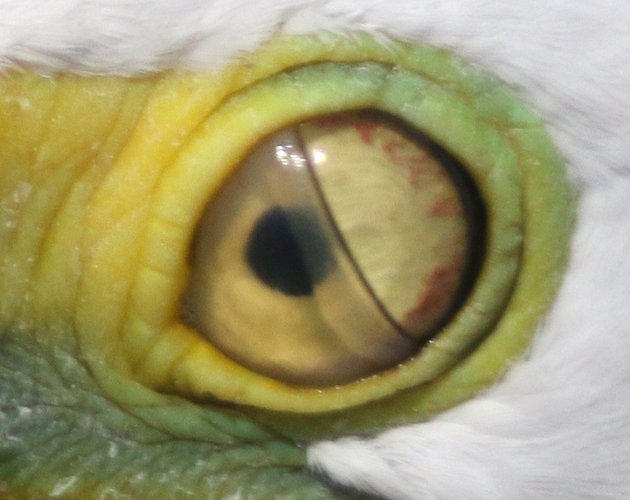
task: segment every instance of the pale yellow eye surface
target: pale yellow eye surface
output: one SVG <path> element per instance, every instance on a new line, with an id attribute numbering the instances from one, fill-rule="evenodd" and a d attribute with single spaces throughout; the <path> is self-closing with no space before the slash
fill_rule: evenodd
<path id="1" fill-rule="evenodd" d="M 374 112 L 330 115 L 294 125 L 265 139 L 251 153 L 208 206 L 196 230 L 191 256 L 190 284 L 184 298 L 183 316 L 215 345 L 245 366 L 281 380 L 304 385 L 331 385 L 349 382 L 391 367 L 410 358 L 439 327 L 470 287 L 474 275 L 473 246 L 483 245 L 481 228 L 471 226 L 480 212 L 472 187 L 455 161 L 430 142 L 391 117 Z"/>

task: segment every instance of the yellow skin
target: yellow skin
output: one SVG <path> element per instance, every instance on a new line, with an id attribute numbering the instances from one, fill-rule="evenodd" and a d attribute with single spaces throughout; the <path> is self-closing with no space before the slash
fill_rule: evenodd
<path id="1" fill-rule="evenodd" d="M 570 217 L 570 195 L 555 151 L 543 131 L 540 120 L 494 80 L 435 49 L 393 44 L 385 47 L 362 35 L 352 40 L 330 36 L 275 41 L 256 54 L 214 75 L 174 73 L 135 79 L 11 74 L 0 79 L 0 253 L 4 258 L 0 273 L 0 325 L 13 340 L 25 338 L 78 353 L 104 398 L 173 440 L 183 439 L 220 446 L 224 436 L 216 431 L 218 409 L 162 394 L 174 393 L 203 403 L 215 398 L 242 406 L 239 428 L 231 443 L 272 443 L 271 463 L 287 468 L 303 466 L 303 456 L 289 441 L 271 436 L 270 429 L 292 439 L 371 431 L 399 422 L 418 421 L 464 400 L 494 380 L 521 353 L 557 287 L 565 257 Z M 421 128 L 468 166 L 489 211 L 486 259 L 469 300 L 433 343 L 400 367 L 342 386 L 320 389 L 300 387 L 259 375 L 232 360 L 179 320 L 179 301 L 189 276 L 187 257 L 194 228 L 207 202 L 255 144 L 272 132 L 309 117 L 345 110 L 375 108 L 395 114 Z M 35 486 L 25 483 L 8 490 L 17 496 L 55 486 L 54 473 Z M 78 480 L 68 491 L 77 496 L 97 488 L 88 480 Z M 346 66 L 319 66 L 282 74 L 294 67 L 321 62 L 342 62 Z M 304 486 L 324 493 L 298 472 L 296 481 Z M 121 491 L 144 492 L 112 480 Z M 463 354 L 480 339 L 485 339 L 462 361 Z"/>

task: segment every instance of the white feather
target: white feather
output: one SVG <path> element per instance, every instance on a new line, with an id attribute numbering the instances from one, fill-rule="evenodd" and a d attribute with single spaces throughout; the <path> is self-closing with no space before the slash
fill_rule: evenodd
<path id="1" fill-rule="evenodd" d="M 306 33 L 327 30 L 365 30 L 396 38 L 425 41 L 450 48 L 508 82 L 540 111 L 563 155 L 580 192 L 577 226 L 565 283 L 550 315 L 546 318 L 527 358 L 518 363 L 504 380 L 481 396 L 428 422 L 394 429 L 371 439 L 350 438 L 313 445 L 308 452 L 311 464 L 337 481 L 393 498 L 630 498 L 630 258 L 630 4 L 625 0 L 578 2 L 571 0 L 530 0 L 526 2 L 498 0 L 256 0 L 221 0 L 212 2 L 199 0 L 7 0 L 0 2 L 0 68 L 32 66 L 41 70 L 133 74 L 173 67 L 215 69 L 279 32 Z"/>

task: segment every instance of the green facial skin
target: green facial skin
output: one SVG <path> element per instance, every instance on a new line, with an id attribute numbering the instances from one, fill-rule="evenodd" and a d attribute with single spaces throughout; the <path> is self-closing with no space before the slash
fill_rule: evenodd
<path id="1" fill-rule="evenodd" d="M 467 399 L 496 380 L 523 351 L 560 283 L 571 226 L 571 196 L 558 156 L 543 129 L 541 121 L 504 86 L 448 54 L 430 47 L 382 46 L 364 35 L 351 40 L 333 37 L 280 40 L 220 76 L 172 75 L 133 80 L 67 77 L 56 80 L 30 75 L 9 75 L 0 80 L 0 266 L 0 492 L 1 498 L 340 498 L 354 494 L 337 490 L 305 469 L 305 446 L 316 438 L 372 433 L 400 423 L 418 422 Z M 173 326 L 172 299 L 185 287 L 185 245 L 208 194 L 229 174 L 260 136 L 312 115 L 372 107 L 394 114 L 420 128 L 467 165 L 486 202 L 488 222 L 487 260 L 471 296 L 477 310 L 465 304 L 433 344 L 404 365 L 344 387 L 319 390 L 291 387 L 259 377 L 208 350 L 194 334 Z M 223 150 L 229 161 L 220 174 L 202 171 L 190 186 L 190 196 L 178 198 L 178 177 L 206 147 L 205 138 L 250 103 L 280 102 L 291 91 L 301 93 L 304 108 L 270 108 L 274 120 L 245 118 L 216 143 L 231 142 Z M 225 376 L 206 376 L 221 368 Z"/>

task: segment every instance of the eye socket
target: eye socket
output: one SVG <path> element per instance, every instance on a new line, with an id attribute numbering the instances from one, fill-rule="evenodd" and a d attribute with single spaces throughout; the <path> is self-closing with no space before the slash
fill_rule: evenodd
<path id="1" fill-rule="evenodd" d="M 345 383 L 370 375 L 409 359 L 447 321 L 465 297 L 479 268 L 478 250 L 483 247 L 482 208 L 476 191 L 460 165 L 448 154 L 400 120 L 375 110 L 323 116 L 287 127 L 260 142 L 208 206 L 196 230 L 191 257 L 190 282 L 183 301 L 183 319 L 239 363 L 264 374 L 294 384 L 319 386 Z"/>
<path id="2" fill-rule="evenodd" d="M 20 272 L 5 274 L 4 318 L 46 325 L 67 325 L 77 337 L 82 355 L 95 373 L 107 367 L 149 387 L 205 401 L 212 398 L 233 404 L 286 435 L 298 437 L 369 431 L 395 423 L 416 421 L 457 404 L 497 379 L 524 350 L 561 279 L 571 225 L 571 195 L 559 158 L 539 118 L 506 86 L 443 50 L 379 41 L 358 33 L 352 37 L 329 36 L 284 38 L 273 42 L 239 64 L 213 74 L 168 74 L 130 82 L 112 78 L 15 79 L 0 110 L 12 117 L 17 96 L 39 104 L 23 111 L 25 127 L 12 127 L 3 144 L 14 144 L 13 134 L 33 137 L 26 147 L 6 150 L 10 171 L 24 177 L 6 177 L 6 192 L 17 192 L 21 179 L 41 181 L 41 189 L 27 198 L 18 231 L 19 245 L 6 245 L 7 262 L 19 263 Z M 406 349 L 362 372 L 314 382 L 304 373 L 286 383 L 283 373 L 267 371 L 216 346 L 200 325 L 204 308 L 188 309 L 182 322 L 182 298 L 203 272 L 192 276 L 191 243 L 206 208 L 255 149 L 279 131 L 303 130 L 319 118 L 357 110 L 374 110 L 402 121 L 415 141 L 419 130 L 451 155 L 467 174 L 479 196 L 482 228 L 464 225 L 471 234 L 484 234 L 480 241 L 467 243 L 473 255 L 468 258 L 459 294 L 419 330 L 403 322 L 409 305 L 397 311 L 362 256 L 343 220 L 346 212 L 326 188 L 327 174 L 306 185 L 318 201 L 307 210 L 287 212 L 280 200 L 272 200 L 251 218 L 242 232 L 240 259 L 261 289 L 291 301 L 305 300 L 334 275 L 338 261 L 324 256 L 285 293 L 279 292 L 283 275 L 266 275 L 260 248 L 270 233 L 285 232 L 293 220 L 308 228 L 308 246 L 344 256 L 365 300 L 358 304 L 410 343 L 412 356 L 395 365 Z M 54 99 L 58 126 L 45 132 L 46 146 L 39 146 L 43 113 Z M 82 134 L 61 131 L 80 109 L 95 109 L 80 120 Z M 119 115 L 117 102 L 129 103 L 129 111 Z M 460 197 L 469 191 L 453 176 Z M 33 150 L 38 153 L 37 169 L 30 169 Z M 442 168 L 445 159 L 431 151 Z M 421 293 L 410 286 L 407 297 Z M 463 201 L 467 211 L 476 204 Z M 299 134 L 296 144 L 308 142 Z M 25 169 L 11 167 L 24 161 Z"/>
<path id="3" fill-rule="evenodd" d="M 276 412 L 298 413 L 320 413 L 354 407 L 360 415 L 361 404 L 387 405 L 383 398 L 397 394 L 397 399 L 415 405 L 404 393 L 405 388 L 417 394 L 431 390 L 439 391 L 441 404 L 448 405 L 467 396 L 499 375 L 516 353 L 520 353 L 557 281 L 550 269 L 560 264 L 564 247 L 552 250 L 544 228 L 566 231 L 567 226 L 548 214 L 549 198 L 564 194 L 562 174 L 537 117 L 499 83 L 442 52 L 430 48 L 398 46 L 398 52 L 365 38 L 333 46 L 309 38 L 299 53 L 291 51 L 300 44 L 281 44 L 290 54 L 260 55 L 248 70 L 267 72 L 281 60 L 284 70 L 252 81 L 251 74 L 235 80 L 244 87 L 227 95 L 194 132 L 162 174 L 150 200 L 151 214 L 143 239 L 139 262 L 143 264 L 133 284 L 133 304 L 127 311 L 122 340 L 136 352 L 146 345 L 150 350 L 133 365 L 137 378 L 154 386 L 204 398 L 209 396 L 230 402 Z M 319 117 L 359 109 L 375 109 L 403 120 L 415 130 L 421 130 L 457 158 L 473 181 L 487 212 L 483 259 L 472 289 L 454 315 L 412 356 L 397 365 L 357 379 L 345 373 L 347 383 L 288 383 L 279 376 L 263 375 L 250 360 L 242 364 L 211 341 L 199 330 L 182 321 L 181 303 L 190 275 L 190 246 L 205 208 L 255 147 L 279 130 Z M 553 187 L 548 190 L 529 191 L 529 184 Z M 429 397 L 421 401 L 434 411 L 436 401 Z M 561 203 L 558 213 L 561 220 L 567 205 Z M 252 332 L 259 330 L 262 324 L 254 322 Z M 387 413 L 392 416 L 401 414 L 393 409 Z"/>

